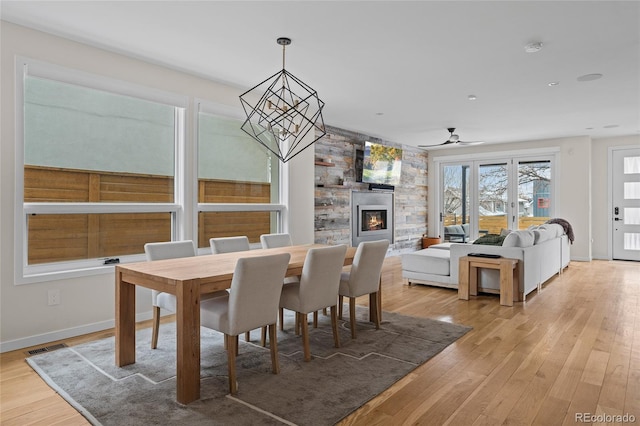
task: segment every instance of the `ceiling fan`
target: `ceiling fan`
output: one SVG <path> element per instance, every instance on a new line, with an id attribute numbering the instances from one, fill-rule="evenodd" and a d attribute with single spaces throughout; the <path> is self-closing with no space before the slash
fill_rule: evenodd
<path id="1" fill-rule="evenodd" d="M 467 146 L 471 145 L 475 145 L 483 143 L 482 141 L 459 141 L 459 135 L 454 133 L 456 129 L 454 128 L 448 128 L 450 135 L 448 139 L 444 142 L 439 144 L 433 145 L 418 145 L 418 147 L 429 147 L 447 145 L 452 144 L 467 145 Z"/>

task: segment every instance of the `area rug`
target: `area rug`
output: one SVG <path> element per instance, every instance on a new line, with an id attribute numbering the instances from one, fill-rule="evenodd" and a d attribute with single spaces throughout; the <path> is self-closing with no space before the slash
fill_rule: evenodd
<path id="1" fill-rule="evenodd" d="M 237 361 L 238 393 L 233 396 L 228 394 L 227 362 L 221 334 L 201 327 L 201 399 L 185 406 L 176 402 L 175 323 L 161 324 L 158 349 L 150 350 L 150 329 L 139 330 L 136 335 L 136 363 L 123 368 L 115 367 L 114 338 L 108 338 L 33 356 L 26 359 L 32 368 L 59 394 L 95 425 L 318 425 L 332 425 L 344 418 L 469 331 L 469 327 L 428 319 L 410 317 L 384 311 L 380 331 L 366 321 L 368 310 L 358 308 L 357 340 L 351 339 L 347 314 L 339 325 L 341 348 L 334 348 L 329 316 L 320 315 L 318 328 L 310 328 L 311 362 L 303 362 L 301 338 L 293 333 L 293 315 L 287 311 L 284 331 L 279 331 L 280 375 L 271 374 L 270 350 L 259 345 L 260 330 L 252 331 L 252 341 L 246 343 L 241 336 Z"/>

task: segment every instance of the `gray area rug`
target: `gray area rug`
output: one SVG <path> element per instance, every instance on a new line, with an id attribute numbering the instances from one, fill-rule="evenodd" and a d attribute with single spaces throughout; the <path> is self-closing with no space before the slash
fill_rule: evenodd
<path id="1" fill-rule="evenodd" d="M 279 331 L 278 340 L 281 371 L 279 375 L 272 374 L 269 348 L 260 347 L 260 330 L 252 331 L 252 342 L 246 343 L 241 335 L 237 361 L 238 393 L 234 397 L 228 394 L 227 363 L 222 334 L 201 327 L 201 399 L 186 406 L 175 402 L 175 324 L 161 324 L 158 349 L 150 350 L 150 329 L 137 331 L 136 363 L 123 368 L 115 367 L 114 338 L 103 339 L 30 357 L 26 360 L 44 380 L 92 423 L 98 425 L 294 425 L 331 425 L 341 420 L 469 331 L 469 327 L 428 319 L 417 318 L 384 312 L 380 331 L 366 321 L 368 309 L 358 307 L 357 339 L 351 340 L 347 315 L 339 322 L 342 348 L 334 348 L 329 316 L 320 315 L 318 328 L 310 328 L 311 362 L 303 362 L 301 339 L 293 333 L 293 313 L 285 311 L 285 332 Z"/>

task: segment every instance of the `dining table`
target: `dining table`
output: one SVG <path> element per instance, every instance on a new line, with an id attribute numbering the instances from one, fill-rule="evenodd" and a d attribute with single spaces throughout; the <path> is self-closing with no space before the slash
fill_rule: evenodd
<path id="1" fill-rule="evenodd" d="M 176 398 L 179 403 L 187 404 L 200 398 L 200 300 L 202 295 L 230 288 L 236 264 L 238 259 L 282 253 L 291 254 L 286 276 L 300 276 L 306 255 L 311 248 L 327 247 L 320 244 L 308 244 L 266 249 L 259 249 L 237 252 L 170 259 L 115 265 L 115 363 L 119 368 L 136 362 L 135 334 L 136 330 L 136 285 L 176 295 L 176 387 Z M 344 261 L 345 266 L 353 264 L 356 247 L 348 247 Z"/>

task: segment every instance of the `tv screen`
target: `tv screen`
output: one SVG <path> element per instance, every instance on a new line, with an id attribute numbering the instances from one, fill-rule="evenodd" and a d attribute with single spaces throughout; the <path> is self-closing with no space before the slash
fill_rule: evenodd
<path id="1" fill-rule="evenodd" d="M 368 183 L 386 184 L 394 186 L 400 184 L 402 152 L 402 149 L 373 143 L 366 141 L 365 146 L 363 162 L 363 174 L 362 181 Z"/>

